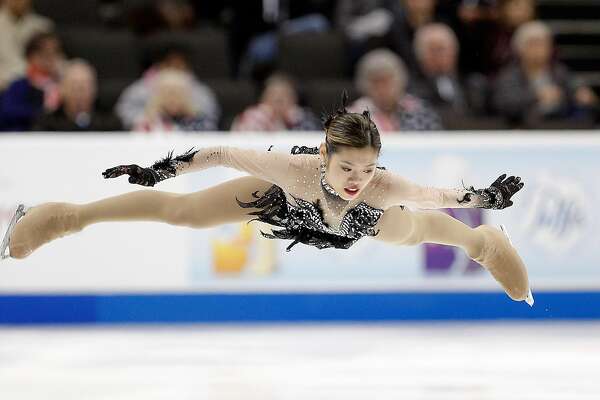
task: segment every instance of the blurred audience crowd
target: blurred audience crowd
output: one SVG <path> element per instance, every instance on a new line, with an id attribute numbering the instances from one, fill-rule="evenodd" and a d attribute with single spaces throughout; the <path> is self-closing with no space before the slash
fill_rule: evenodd
<path id="1" fill-rule="evenodd" d="M 80 0 L 91 20 L 69 21 L 69 14 L 53 21 L 51 12 L 38 11 L 36 6 L 52 7 L 51 1 L 0 0 L 0 131 L 131 131 L 150 132 L 252 131 L 321 130 L 319 115 L 339 101 L 341 89 L 348 90 L 352 101 L 349 109 L 357 111 L 368 109 L 381 132 L 420 131 L 479 128 L 535 128 L 556 120 L 572 126 L 594 127 L 598 125 L 599 103 L 597 94 L 562 63 L 549 24 L 537 19 L 535 0 L 256 0 L 215 2 L 206 0 Z M 115 78 L 131 58 L 140 68 L 133 79 Z M 113 32 L 116 38 L 102 56 L 94 57 L 102 49 L 97 32 Z M 133 52 L 116 51 L 125 38 L 136 44 Z M 216 50 L 197 53 L 190 50 L 198 42 Z M 297 58 L 286 58 L 294 48 L 304 49 Z M 222 54 L 227 66 L 214 68 Z M 84 43 L 81 51 L 68 43 Z"/>

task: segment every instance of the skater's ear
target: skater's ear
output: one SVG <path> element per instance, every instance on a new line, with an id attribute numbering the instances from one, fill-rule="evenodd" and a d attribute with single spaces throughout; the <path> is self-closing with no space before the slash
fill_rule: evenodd
<path id="1" fill-rule="evenodd" d="M 319 153 L 321 158 L 324 163 L 327 163 L 327 147 L 325 142 L 322 142 L 319 147 Z"/>

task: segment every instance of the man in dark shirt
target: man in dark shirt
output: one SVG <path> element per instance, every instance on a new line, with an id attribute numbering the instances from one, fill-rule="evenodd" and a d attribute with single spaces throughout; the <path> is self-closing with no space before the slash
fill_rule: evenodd
<path id="1" fill-rule="evenodd" d="M 459 46 L 457 38 L 452 29 L 445 24 L 433 23 L 422 27 L 416 32 L 414 47 L 420 73 L 412 80 L 408 91 L 427 101 L 437 109 L 444 112 L 451 112 L 456 115 L 478 114 L 484 110 L 486 102 L 487 83 L 482 75 L 479 80 L 476 76 L 463 77 L 458 70 L 458 60 Z"/>
<path id="2" fill-rule="evenodd" d="M 44 131 L 104 131 L 121 130 L 120 121 L 113 115 L 101 115 L 96 111 L 94 106 L 97 92 L 97 82 L 96 73 L 93 67 L 83 60 L 74 60 L 69 63 L 65 69 L 60 85 L 61 105 L 57 110 L 41 117 L 35 125 L 35 130 Z"/>
<path id="3" fill-rule="evenodd" d="M 45 111 L 54 111 L 58 106 L 60 98 L 58 87 L 58 82 L 61 68 L 64 59 L 60 43 L 56 35 L 52 33 L 41 33 L 34 36 L 27 44 L 25 53 L 27 62 L 27 71 L 25 76 L 12 82 L 2 96 L 0 104 L 0 130 L 9 131 L 29 131 L 35 119 Z"/>

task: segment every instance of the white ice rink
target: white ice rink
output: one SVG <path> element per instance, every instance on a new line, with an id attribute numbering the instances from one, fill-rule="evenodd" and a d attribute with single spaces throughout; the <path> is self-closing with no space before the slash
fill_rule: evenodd
<path id="1" fill-rule="evenodd" d="M 330 399 L 507 400 L 563 400 L 600 399 L 600 323 L 530 324 L 481 323 L 475 324 L 441 324 L 234 326 L 162 326 L 81 328 L 0 328 L 0 400 L 58 399 L 63 400 L 241 399 L 245 400 Z"/>

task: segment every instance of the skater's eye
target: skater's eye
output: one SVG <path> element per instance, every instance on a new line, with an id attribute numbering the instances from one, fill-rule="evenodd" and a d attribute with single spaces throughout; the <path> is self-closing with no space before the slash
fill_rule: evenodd
<path id="1" fill-rule="evenodd" d="M 368 174 L 369 174 L 374 170 L 370 169 L 372 170 L 366 170 L 362 172 L 364 172 Z"/>
<path id="2" fill-rule="evenodd" d="M 342 170 L 346 172 L 352 171 L 351 170 L 351 169 L 346 167 L 342 167 Z"/>

